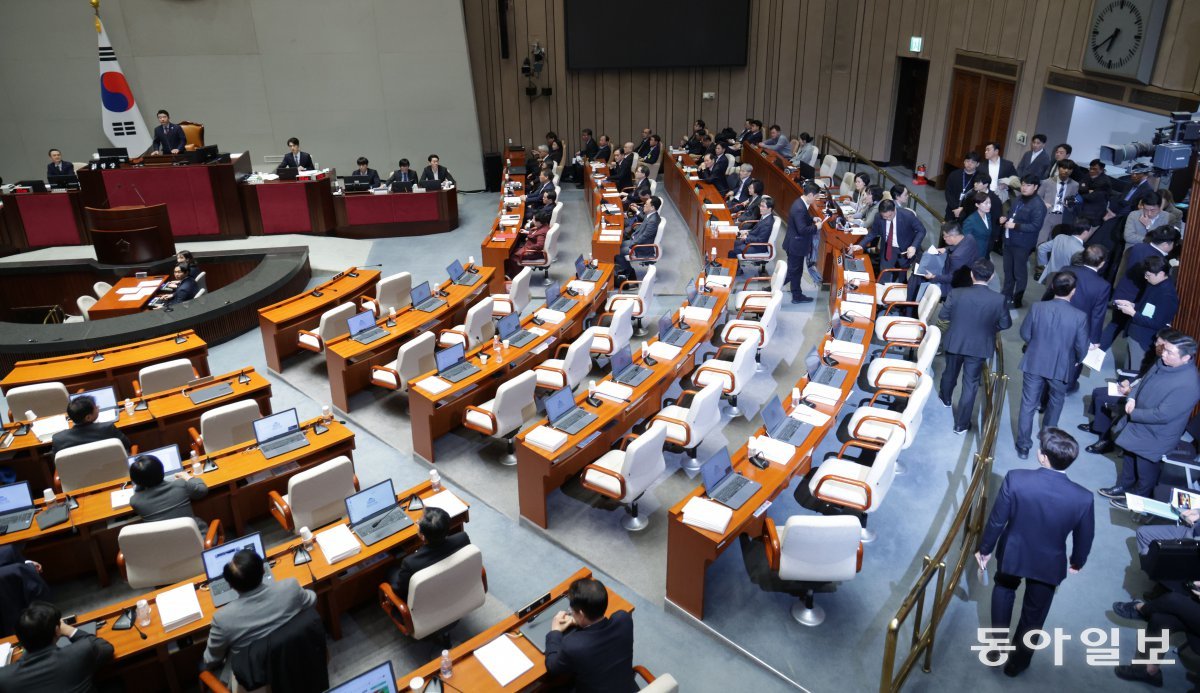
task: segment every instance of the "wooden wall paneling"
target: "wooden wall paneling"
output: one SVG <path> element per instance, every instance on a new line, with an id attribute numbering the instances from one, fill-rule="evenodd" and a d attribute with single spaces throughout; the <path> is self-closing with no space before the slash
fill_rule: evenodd
<path id="1" fill-rule="evenodd" d="M 798 125 L 795 121 L 795 112 L 792 107 L 800 80 L 800 76 L 796 69 L 795 56 L 797 51 L 796 34 L 795 30 L 785 31 L 782 27 L 799 27 L 800 3 L 784 3 L 780 9 L 778 27 L 780 49 L 777 54 L 778 76 L 775 97 L 773 122 L 780 124 L 785 134 L 792 138 L 799 134 Z"/>
<path id="2" fill-rule="evenodd" d="M 571 124 L 557 113 L 557 104 L 562 98 L 546 98 L 539 95 L 535 99 L 523 97 L 530 111 L 533 128 L 530 139 L 542 142 L 547 131 L 555 131 L 563 141 L 564 153 L 564 164 L 568 163 L 568 154 L 574 151 L 573 146 L 577 139 L 573 134 Z M 521 45 L 521 52 L 527 55 L 533 43 L 537 41 L 544 46 L 548 46 L 548 14 L 552 11 L 553 3 L 547 2 L 530 2 L 526 5 L 527 11 L 526 25 L 527 33 L 525 40 Z M 535 82 L 539 88 L 547 86 L 553 88 L 562 86 L 555 83 L 555 75 L 561 67 L 565 70 L 565 55 L 551 52 L 547 48 L 547 61 L 542 74 Z M 517 61 L 518 71 L 522 61 Z"/>
<path id="3" fill-rule="evenodd" d="M 1183 247 L 1180 258 L 1180 266 L 1177 276 L 1180 303 L 1175 326 L 1179 330 L 1195 338 L 1200 337 L 1200 215 L 1192 213 L 1189 217 L 1183 238 Z M 1196 167 L 1193 176 L 1192 199 L 1196 199 L 1200 192 L 1200 167 Z"/>
<path id="4" fill-rule="evenodd" d="M 1171 57 L 1176 44 L 1176 34 L 1164 29 L 1155 66 L 1152 75 L 1152 82 L 1165 86 L 1175 83 L 1176 72 L 1181 67 L 1172 63 Z M 1196 3 L 1178 2 L 1170 3 L 1165 23 L 1165 28 L 1174 25 L 1178 26 L 1183 19 L 1188 5 L 1195 7 Z"/>
<path id="5" fill-rule="evenodd" d="M 1178 90 L 1195 90 L 1197 75 L 1200 71 L 1200 49 L 1195 38 L 1200 28 L 1200 3 L 1190 2 L 1174 2 L 1168 16 L 1177 14 L 1178 18 L 1174 24 L 1168 19 L 1166 26 L 1186 27 L 1190 29 L 1186 34 L 1164 31 L 1171 39 L 1170 46 L 1165 39 L 1157 59 L 1156 70 L 1161 66 L 1165 69 L 1161 83 L 1166 88 Z"/>
<path id="6" fill-rule="evenodd" d="M 1064 2 L 1064 22 L 1059 34 L 1065 39 L 1056 52 L 1053 65 L 1065 68 L 1078 70 L 1081 63 L 1083 48 L 1088 37 L 1090 12 L 1090 4 L 1079 0 L 1073 0 L 1069 2 Z M 1071 18 L 1068 26 L 1065 19 L 1069 11 Z"/>
<path id="7" fill-rule="evenodd" d="M 801 99 L 801 119 L 805 124 L 805 129 L 817 139 L 823 132 L 818 121 L 818 111 L 822 108 L 821 99 L 815 95 L 822 93 L 825 77 L 821 67 L 822 46 L 820 40 L 820 33 L 823 29 L 821 21 L 822 12 L 819 2 L 804 3 L 807 7 L 804 32 L 803 71 L 806 76 L 804 94 Z"/>

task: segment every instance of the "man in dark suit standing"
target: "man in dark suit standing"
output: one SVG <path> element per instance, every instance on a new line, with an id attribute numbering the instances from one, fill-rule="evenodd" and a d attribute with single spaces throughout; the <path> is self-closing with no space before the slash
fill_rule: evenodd
<path id="1" fill-rule="evenodd" d="M 628 236 L 622 243 L 619 254 L 614 260 L 616 280 L 616 286 L 620 286 L 624 281 L 636 278 L 630 256 L 634 246 L 654 243 L 661 220 L 659 212 L 663 201 L 657 196 L 647 197 L 643 205 L 644 220 L 633 227 Z"/>
<path id="2" fill-rule="evenodd" d="M 1010 216 L 1000 218 L 1004 231 L 1004 279 L 1002 291 L 1013 307 L 1021 308 L 1028 280 L 1029 257 L 1037 246 L 1038 237 L 1047 212 L 1046 206 L 1037 194 L 1041 182 L 1031 175 L 1021 180 L 1020 196 L 1012 202 Z"/>
<path id="3" fill-rule="evenodd" d="M 1078 573 L 1087 562 L 1094 536 L 1093 497 L 1089 491 L 1068 478 L 1065 472 L 1077 457 L 1079 444 L 1062 429 L 1050 427 L 1039 432 L 1038 469 L 1014 469 L 1006 474 L 985 528 L 976 558 L 981 570 L 985 570 L 994 550 L 998 556 L 998 566 L 991 598 L 991 624 L 993 629 L 1009 630 L 1018 586 L 1025 580 L 1025 593 L 1018 625 L 1011 638 L 1015 651 L 1011 655 L 1001 654 L 997 664 L 1007 657 L 1004 673 L 1013 678 L 1028 668 L 1033 652 L 1024 642 L 1026 633 L 1043 628 L 1056 588 L 1069 573 Z M 1071 538 L 1072 548 L 1069 562 L 1065 551 L 1068 534 Z"/>
<path id="4" fill-rule="evenodd" d="M 919 250 L 925 234 L 925 229 L 916 216 L 902 211 L 894 200 L 882 200 L 879 205 L 879 211 L 869 231 L 860 243 L 851 247 L 856 251 L 880 242 L 879 254 L 881 270 L 896 268 L 908 268 Z"/>
<path id="5" fill-rule="evenodd" d="M 976 260 L 980 255 L 976 241 L 973 237 L 965 236 L 957 222 L 948 221 L 943 224 L 942 237 L 946 245 L 944 249 L 930 248 L 926 253 L 938 254 L 945 253 L 946 257 L 941 272 L 937 274 L 925 270 L 919 274 L 915 272 L 909 277 L 907 295 L 909 301 L 916 301 L 922 281 L 936 283 L 940 288 L 942 297 L 947 296 L 958 273 Z"/>
<path id="6" fill-rule="evenodd" d="M 1027 174 L 1034 175 L 1043 180 L 1049 176 L 1051 169 L 1051 155 L 1044 151 L 1047 138 L 1044 134 L 1034 134 L 1030 141 L 1030 150 L 1024 153 L 1016 167 L 1016 175 L 1023 178 Z"/>
<path id="7" fill-rule="evenodd" d="M 84 395 L 76 398 L 68 404 L 67 415 L 74 426 L 54 434 L 52 438 L 52 455 L 75 446 L 112 438 L 120 440 L 127 450 L 131 446 L 128 438 L 112 423 L 95 423 L 100 413 L 95 401 L 91 396 Z"/>
<path id="8" fill-rule="evenodd" d="M 1071 272 L 1062 271 L 1053 276 L 1050 283 L 1054 296 L 1053 300 L 1033 303 L 1021 327 L 1021 337 L 1026 342 L 1025 353 L 1020 363 L 1023 374 L 1022 396 L 1015 444 L 1019 458 L 1027 459 L 1030 450 L 1033 418 L 1042 400 L 1044 391 L 1048 388 L 1049 394 L 1042 423 L 1042 429 L 1057 426 L 1067 388 L 1077 364 L 1086 356 L 1088 349 L 1087 316 L 1069 303 L 1076 289 L 1076 278 Z"/>
<path id="9" fill-rule="evenodd" d="M 308 153 L 301 151 L 299 138 L 292 137 L 287 140 L 289 152 L 285 154 L 278 168 L 297 168 L 301 170 L 311 170 L 315 168 L 311 157 Z"/>
<path id="10" fill-rule="evenodd" d="M 44 601 L 33 602 L 22 612 L 16 626 L 16 633 L 19 643 L 26 650 L 20 660 L 0 669 L 0 692 L 68 691 L 73 692 L 96 691 L 93 681 L 94 673 L 113 658 L 114 648 L 109 642 L 64 623 L 58 608 Z M 69 644 L 65 647 L 56 646 L 60 637 L 68 638 Z"/>
<path id="11" fill-rule="evenodd" d="M 63 161 L 61 152 L 58 148 L 53 148 L 48 151 L 50 161 L 47 165 L 47 178 L 49 179 L 54 176 L 74 175 L 74 167 L 72 163 Z"/>
<path id="12" fill-rule="evenodd" d="M 409 584 L 413 575 L 423 569 L 434 565 L 470 544 L 469 536 L 463 531 L 449 534 L 451 519 L 444 509 L 434 507 L 426 507 L 420 520 L 417 524 L 418 532 L 423 544 L 419 549 L 401 559 L 400 564 L 389 571 L 388 582 L 399 598 L 407 602 Z"/>
<path id="13" fill-rule="evenodd" d="M 633 623 L 631 613 L 623 610 L 606 617 L 608 606 L 608 594 L 603 584 L 593 578 L 582 578 L 572 583 L 567 593 L 571 613 L 561 611 L 554 615 L 550 632 L 545 637 L 545 665 L 549 676 L 571 676 L 576 693 L 631 693 L 637 689 L 633 673 Z"/>
<path id="14" fill-rule="evenodd" d="M 170 114 L 165 110 L 159 110 L 157 114 L 160 125 L 155 127 L 151 148 L 152 154 L 178 154 L 186 149 L 186 136 L 181 127 L 170 122 Z"/>
<path id="15" fill-rule="evenodd" d="M 946 220 L 955 219 L 961 220 L 965 216 L 963 208 L 965 203 L 975 190 L 974 186 L 981 158 L 977 151 L 968 151 L 964 157 L 962 168 L 951 172 L 946 180 L 945 193 L 946 203 L 945 216 Z"/>
<path id="16" fill-rule="evenodd" d="M 1088 172 L 1079 183 L 1079 193 L 1082 199 L 1079 211 L 1079 216 L 1087 220 L 1089 226 L 1095 227 L 1100 225 L 1104 220 L 1112 185 L 1111 179 L 1105 174 L 1105 165 L 1098 159 L 1094 159 L 1089 163 Z"/>
<path id="17" fill-rule="evenodd" d="M 381 181 L 379 174 L 375 169 L 369 168 L 369 160 L 365 157 L 358 157 L 356 161 L 357 166 L 351 175 L 360 176 L 367 176 L 370 187 L 374 188 L 379 186 Z"/>
<path id="18" fill-rule="evenodd" d="M 813 298 L 804 295 L 802 291 L 802 280 L 805 264 L 814 244 L 817 231 L 816 225 L 809 208 L 820 192 L 820 187 L 811 181 L 803 183 L 801 196 L 795 200 L 789 212 L 783 250 L 787 253 L 788 271 L 786 282 L 791 285 L 792 304 L 813 302 Z"/>
<path id="19" fill-rule="evenodd" d="M 941 379 L 939 396 L 943 404 L 949 408 L 960 369 L 963 373 L 962 389 L 958 404 L 954 411 L 954 434 L 963 434 L 969 429 L 974 410 L 974 404 L 984 365 L 995 351 L 995 337 L 998 332 L 1010 328 L 1013 322 L 1002 295 L 987 286 L 994 273 L 994 264 L 986 258 L 978 258 L 969 266 L 973 285 L 952 290 L 938 317 L 943 321 L 950 321 L 945 340 L 945 367 Z"/>
<path id="20" fill-rule="evenodd" d="M 992 141 L 986 144 L 984 150 L 985 163 L 982 170 L 988 174 L 991 181 L 991 191 L 999 195 L 1002 200 L 1008 200 L 1008 188 L 1004 185 L 1003 181 L 1017 174 L 1016 168 L 1011 161 L 1001 157 L 1001 147 L 999 142 Z"/>
<path id="21" fill-rule="evenodd" d="M 1087 315 L 1087 328 L 1089 348 L 1099 348 L 1101 343 L 1104 321 L 1110 301 L 1112 287 L 1100 273 L 1105 263 L 1107 255 L 1103 246 L 1093 244 L 1086 247 L 1079 256 L 1079 262 L 1064 269 L 1076 276 L 1076 290 L 1069 303 Z M 1077 365 L 1067 392 L 1077 391 L 1082 365 Z"/>

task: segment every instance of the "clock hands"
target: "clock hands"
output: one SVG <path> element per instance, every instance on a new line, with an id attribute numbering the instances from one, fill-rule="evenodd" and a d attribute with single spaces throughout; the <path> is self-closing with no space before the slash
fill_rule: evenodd
<path id="1" fill-rule="evenodd" d="M 1107 39 L 1098 44 L 1094 44 L 1093 48 L 1096 50 L 1100 50 L 1102 46 L 1108 45 L 1104 49 L 1106 52 L 1111 50 L 1113 44 L 1121 31 L 1120 27 L 1117 27 Z"/>

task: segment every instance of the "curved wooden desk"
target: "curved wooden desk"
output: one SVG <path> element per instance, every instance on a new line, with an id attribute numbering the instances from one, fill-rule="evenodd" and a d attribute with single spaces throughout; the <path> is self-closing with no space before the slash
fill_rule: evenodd
<path id="1" fill-rule="evenodd" d="M 492 268 L 494 272 L 490 289 L 491 293 L 504 293 L 505 262 L 509 257 L 516 243 L 519 231 L 526 221 L 526 206 L 524 200 L 524 174 L 509 174 L 510 167 L 506 167 L 502 181 L 519 184 L 521 187 L 514 191 L 514 197 L 520 196 L 521 201 L 507 209 L 503 193 L 500 198 L 498 211 L 489 232 L 481 243 L 481 253 L 482 265 Z M 510 153 L 511 167 L 524 166 L 526 153 L 522 150 Z M 517 215 L 519 219 L 516 225 L 501 225 L 501 216 L 505 214 Z"/>
<path id="2" fill-rule="evenodd" d="M 300 351 L 297 341 L 298 331 L 303 330 L 315 330 L 323 313 L 345 302 L 357 302 L 358 298 L 373 292 L 381 276 L 380 270 L 361 270 L 355 267 L 351 267 L 313 289 L 262 308 L 258 309 L 258 319 L 268 367 L 276 373 L 282 372 L 284 359 Z"/>

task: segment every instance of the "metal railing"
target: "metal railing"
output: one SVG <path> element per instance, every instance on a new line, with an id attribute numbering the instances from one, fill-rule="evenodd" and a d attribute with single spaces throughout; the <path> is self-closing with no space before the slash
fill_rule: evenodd
<path id="1" fill-rule="evenodd" d="M 848 145 L 825 133 L 821 138 L 820 152 L 824 154 L 831 154 L 830 147 L 835 146 L 841 151 L 841 155 L 835 154 L 840 159 L 849 159 L 849 169 L 852 173 L 857 172 L 859 163 L 875 171 L 877 175 L 893 184 L 911 185 L 911 181 L 904 181 L 897 178 Z M 939 226 L 945 222 L 943 213 L 931 206 L 919 196 L 910 193 L 909 198 L 910 202 L 922 208 L 930 214 Z M 889 186 L 883 186 L 886 190 Z"/>
<path id="2" fill-rule="evenodd" d="M 922 671 L 930 672 L 937 629 L 953 597 L 966 566 L 974 562 L 974 555 L 987 518 L 988 483 L 993 463 L 993 450 L 1000 423 L 1008 378 L 1005 374 L 1003 353 L 998 335 L 994 365 L 985 369 L 983 376 L 984 393 L 980 445 L 974 459 L 972 473 L 962 502 L 941 544 L 932 556 L 924 555 L 922 571 L 888 626 L 886 637 L 879 690 L 883 693 L 899 691 L 918 661 L 922 660 Z M 897 663 L 901 630 L 911 618 L 911 631 L 902 660 Z M 932 595 L 928 596 L 930 583 L 937 583 Z"/>

